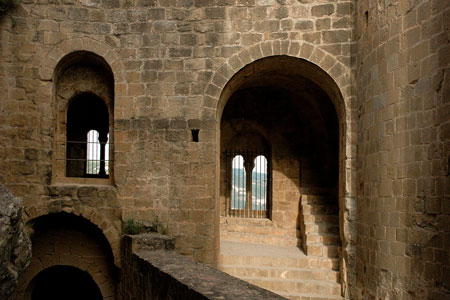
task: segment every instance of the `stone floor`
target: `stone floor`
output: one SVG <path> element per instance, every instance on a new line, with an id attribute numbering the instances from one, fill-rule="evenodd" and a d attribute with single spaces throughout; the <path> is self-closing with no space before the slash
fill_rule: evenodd
<path id="1" fill-rule="evenodd" d="M 341 286 L 339 282 L 339 263 L 337 258 L 331 258 L 307 255 L 297 247 L 291 246 L 279 246 L 263 244 L 242 243 L 231 241 L 222 240 L 220 244 L 221 248 L 219 262 L 219 269 L 229 274 L 237 277 L 256 285 L 274 292 L 292 300 L 344 299 L 341 296 Z"/>

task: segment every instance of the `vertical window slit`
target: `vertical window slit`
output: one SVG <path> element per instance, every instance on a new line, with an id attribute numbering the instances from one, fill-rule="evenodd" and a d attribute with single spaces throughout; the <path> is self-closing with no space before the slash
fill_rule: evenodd
<path id="1" fill-rule="evenodd" d="M 199 142 L 199 129 L 192 129 L 191 131 L 192 137 L 192 141 L 195 142 Z"/>

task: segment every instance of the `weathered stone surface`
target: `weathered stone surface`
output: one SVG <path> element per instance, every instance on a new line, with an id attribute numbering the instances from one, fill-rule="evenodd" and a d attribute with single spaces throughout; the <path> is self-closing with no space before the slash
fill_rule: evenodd
<path id="1" fill-rule="evenodd" d="M 358 159 L 361 163 L 358 168 L 359 195 L 358 200 L 359 229 L 357 234 L 359 242 L 356 269 L 366 272 L 365 276 L 357 276 L 355 297 L 365 294 L 367 298 L 450 299 L 448 245 L 450 215 L 448 211 L 450 179 L 448 175 L 449 161 L 449 138 L 446 134 L 449 122 L 449 101 L 444 99 L 450 85 L 444 83 L 450 68 L 449 59 L 440 61 L 438 52 L 448 52 L 447 43 L 439 40 L 442 35 L 448 35 L 441 22 L 450 11 L 448 1 L 436 1 L 398 2 L 394 3 L 366 1 L 357 2 L 357 55 L 355 63 L 358 68 L 356 74 L 358 90 L 357 101 L 361 114 L 358 135 Z M 445 121 L 438 117 L 440 111 L 447 115 Z M 433 87 L 433 81 L 440 83 Z M 440 220 L 446 220 L 444 226 Z M 345 26 L 344 22 L 336 21 Z"/>
<path id="2" fill-rule="evenodd" d="M 192 260 L 175 252 L 170 244 L 171 239 L 157 234 L 143 234 L 136 236 L 124 236 L 122 248 L 123 262 L 119 295 L 119 299 L 206 299 L 231 299 L 247 299 L 251 300 L 270 299 L 287 299 L 278 295 L 250 284 L 227 274 Z"/>
<path id="3" fill-rule="evenodd" d="M 27 1 L 0 17 L 0 181 L 24 202 L 27 220 L 53 212 L 64 211 L 84 216 L 104 231 L 117 259 L 122 222 L 131 218 L 151 222 L 156 215 L 177 238 L 176 251 L 213 266 L 218 260 L 220 189 L 221 117 L 228 100 L 237 90 L 251 88 L 260 84 L 275 86 L 295 95 L 299 123 L 316 115 L 306 126 L 289 125 L 299 131 L 292 135 L 289 126 L 277 132 L 276 138 L 305 142 L 321 120 L 339 132 L 335 135 L 326 130 L 313 136 L 322 141 L 337 137 L 338 150 L 333 158 L 337 164 L 335 202 L 340 208 L 335 215 L 341 240 L 340 279 L 346 295 L 351 298 L 446 299 L 449 290 L 448 233 L 449 208 L 448 175 L 449 137 L 449 52 L 448 37 L 450 9 L 447 0 L 388 1 L 312 0 L 133 0 Z M 74 95 L 93 92 L 108 105 L 112 166 L 110 179 L 68 177 L 65 172 L 66 110 Z M 305 237 L 307 219 L 323 222 L 323 215 L 303 212 L 314 206 L 300 204 L 299 197 L 325 191 L 305 185 L 325 177 L 309 166 L 313 160 L 296 159 L 291 163 L 278 161 L 274 193 L 276 203 L 273 223 L 287 225 L 280 230 L 273 224 L 270 231 L 278 241 L 288 226 L 289 234 Z M 313 80 L 329 97 L 338 119 L 330 121 L 327 114 L 312 115 L 304 104 L 309 101 L 314 108 L 318 102 L 308 100 L 306 92 L 295 92 L 303 81 L 281 70 L 269 71 L 285 55 L 305 63 L 296 74 Z M 322 148 L 304 144 L 294 156 L 302 157 L 309 152 L 320 165 L 325 159 L 317 150 Z M 200 129 L 198 141 L 194 143 L 191 130 Z M 307 62 L 316 65 L 316 69 L 304 70 Z M 269 128 L 277 128 L 285 113 Z M 320 240 L 321 235 L 309 235 L 310 240 Z M 308 251 L 319 253 L 320 248 L 310 247 Z M 73 60 L 72 53 L 81 54 L 79 60 Z M 271 62 L 251 64 L 263 58 Z M 258 79 L 251 83 L 245 80 L 253 76 Z M 305 83 L 305 91 L 314 86 Z"/>
<path id="4" fill-rule="evenodd" d="M 31 257 L 31 242 L 22 217 L 23 209 L 22 203 L 20 199 L 10 194 L 4 186 L 0 183 L 0 298 L 5 300 L 9 299 L 14 292 L 18 284 L 19 276 L 24 272 L 25 268 L 29 265 Z"/>

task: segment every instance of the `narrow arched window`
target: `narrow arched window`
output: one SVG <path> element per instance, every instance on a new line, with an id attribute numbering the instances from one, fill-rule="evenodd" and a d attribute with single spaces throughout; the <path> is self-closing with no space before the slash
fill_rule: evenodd
<path id="1" fill-rule="evenodd" d="M 231 178 L 231 201 L 230 206 L 232 210 L 241 210 L 245 208 L 246 204 L 246 199 L 247 195 L 246 188 L 247 190 L 246 179 L 246 171 L 244 167 L 244 159 L 242 155 L 237 155 L 232 159 Z"/>
<path id="2" fill-rule="evenodd" d="M 254 166 L 252 172 L 252 210 L 258 212 L 267 211 L 267 198 L 268 192 L 267 187 L 268 175 L 267 168 L 268 166 L 266 157 L 263 155 L 258 155 L 254 160 Z"/>

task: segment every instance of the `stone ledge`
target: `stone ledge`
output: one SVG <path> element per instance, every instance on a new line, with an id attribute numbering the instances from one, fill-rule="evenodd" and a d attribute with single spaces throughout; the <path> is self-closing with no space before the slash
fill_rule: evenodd
<path id="1" fill-rule="evenodd" d="M 189 299 L 234 300 L 238 299 L 253 300 L 280 300 L 286 298 L 248 283 L 225 273 L 194 261 L 187 257 L 181 255 L 173 250 L 173 239 L 159 234 L 143 234 L 134 236 L 124 236 L 123 241 L 123 260 L 120 293 L 120 299 Z"/>
<path id="2" fill-rule="evenodd" d="M 175 248 L 174 238 L 169 236 L 156 233 L 142 233 L 144 234 L 132 235 L 127 235 L 123 236 L 122 241 L 124 247 L 129 249 L 123 249 L 126 250 L 131 249 L 133 253 L 136 251 L 143 251 L 166 250 L 174 250 Z"/>

